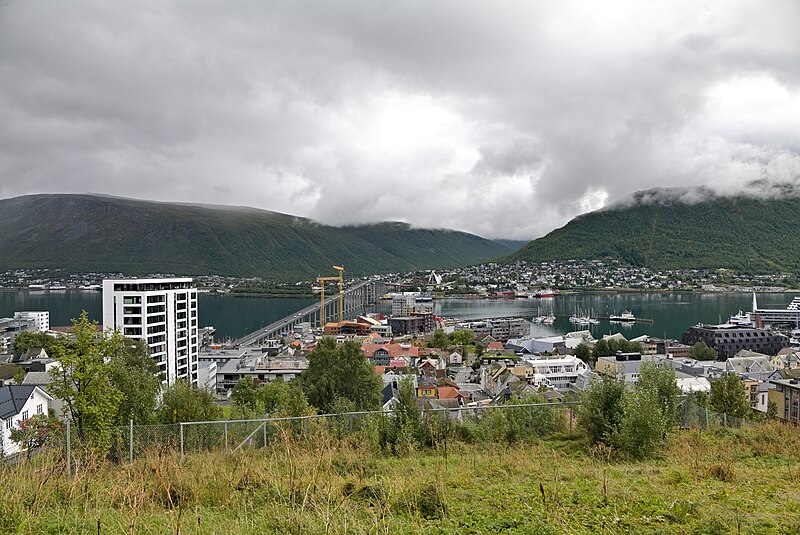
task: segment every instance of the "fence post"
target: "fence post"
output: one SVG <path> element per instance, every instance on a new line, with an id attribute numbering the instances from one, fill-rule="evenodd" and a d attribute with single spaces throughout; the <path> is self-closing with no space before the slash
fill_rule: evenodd
<path id="1" fill-rule="evenodd" d="M 489 412 L 488 405 L 484 405 L 484 413 L 485 435 L 485 442 L 489 443 L 488 442 L 489 438 L 489 422 L 488 418 L 489 416 Z"/>
<path id="2" fill-rule="evenodd" d="M 267 445 L 267 421 L 264 421 L 263 426 L 263 433 L 264 447 L 268 446 Z"/>
<path id="3" fill-rule="evenodd" d="M 129 462 L 132 467 L 133 461 L 133 439 L 134 427 L 134 423 L 133 419 L 130 419 L 130 425 L 129 430 L 130 428 L 129 441 Z"/>
<path id="4" fill-rule="evenodd" d="M 70 421 L 68 418 L 66 421 L 66 451 L 67 471 L 68 477 L 71 477 L 71 426 Z"/>
<path id="5" fill-rule="evenodd" d="M 228 450 L 228 425 L 227 421 L 225 422 L 224 423 L 224 432 L 225 448 L 226 453 Z"/>
<path id="6" fill-rule="evenodd" d="M 570 406 L 569 411 L 569 430 L 571 434 L 573 430 L 573 410 Z"/>
<path id="7" fill-rule="evenodd" d="M 705 416 L 706 430 L 708 430 L 709 426 L 709 425 L 708 406 L 705 406 Z"/>
<path id="8" fill-rule="evenodd" d="M 179 425 L 180 425 L 180 439 L 181 459 L 183 460 L 185 456 L 184 447 L 184 426 L 182 421 Z"/>

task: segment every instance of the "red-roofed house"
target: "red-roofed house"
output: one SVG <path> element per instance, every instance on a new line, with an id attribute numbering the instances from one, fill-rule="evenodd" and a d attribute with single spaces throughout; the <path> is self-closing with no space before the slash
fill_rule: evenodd
<path id="1" fill-rule="evenodd" d="M 494 341 L 487 344 L 486 351 L 490 353 L 499 354 L 505 351 L 504 345 L 498 341 Z"/>
<path id="2" fill-rule="evenodd" d="M 460 393 L 459 389 L 451 386 L 439 386 L 437 389 L 437 395 L 438 399 L 455 399 L 462 400 L 464 396 Z"/>
<path id="3" fill-rule="evenodd" d="M 390 362 L 389 367 L 391 368 L 402 369 L 408 367 L 408 362 L 406 359 L 400 358 L 398 359 L 392 359 Z"/>

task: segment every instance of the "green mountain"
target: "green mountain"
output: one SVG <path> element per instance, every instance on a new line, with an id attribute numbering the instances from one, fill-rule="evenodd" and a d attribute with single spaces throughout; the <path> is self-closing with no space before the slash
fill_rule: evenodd
<path id="1" fill-rule="evenodd" d="M 650 190 L 637 193 L 631 203 L 581 215 L 562 227 L 532 242 L 503 260 L 509 261 L 524 260 L 534 262 L 555 260 L 613 258 L 635 265 L 659 269 L 676 269 L 727 268 L 760 273 L 800 272 L 800 199 L 793 197 L 765 199 L 747 196 L 723 197 L 701 190 Z"/>
<path id="2" fill-rule="evenodd" d="M 163 203 L 90 195 L 30 195 L 0 201 L 0 270 L 27 268 L 54 268 L 74 272 L 120 272 L 131 275 L 151 273 L 172 273 L 188 275 L 211 274 L 238 276 L 260 276 L 272 280 L 297 280 L 329 272 L 332 264 L 345 265 L 347 276 L 420 269 L 442 269 L 478 263 L 509 254 L 512 249 L 468 233 L 446 230 L 414 229 L 403 223 L 388 223 L 340 228 L 322 225 L 306 219 L 250 208 Z"/>

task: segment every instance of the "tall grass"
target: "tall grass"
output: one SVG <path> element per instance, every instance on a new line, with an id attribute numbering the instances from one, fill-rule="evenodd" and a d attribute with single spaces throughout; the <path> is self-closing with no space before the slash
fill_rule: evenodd
<path id="1" fill-rule="evenodd" d="M 175 450 L 149 450 L 130 466 L 110 463 L 98 457 L 83 454 L 68 478 L 57 452 L 46 452 L 16 466 L 1 466 L 0 533 L 421 533 L 621 533 L 797 532 L 800 528 L 795 505 L 800 499 L 800 430 L 770 423 L 748 428 L 677 432 L 655 458 L 634 462 L 617 459 L 611 454 L 590 448 L 583 437 L 561 432 L 533 441 L 449 442 L 399 455 L 379 450 L 357 433 L 339 438 L 333 433 L 293 434 L 287 428 L 269 446 L 228 453 L 220 451 L 189 454 L 183 460 Z"/>

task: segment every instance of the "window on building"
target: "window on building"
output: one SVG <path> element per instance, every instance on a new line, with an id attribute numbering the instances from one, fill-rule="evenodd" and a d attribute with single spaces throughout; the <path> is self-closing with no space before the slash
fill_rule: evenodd
<path id="1" fill-rule="evenodd" d="M 36 414 L 43 414 L 43 404 L 38 404 L 36 410 Z"/>
<path id="2" fill-rule="evenodd" d="M 21 415 L 21 420 L 26 420 L 29 418 L 29 414 L 27 410 L 25 411 L 23 411 Z"/>

